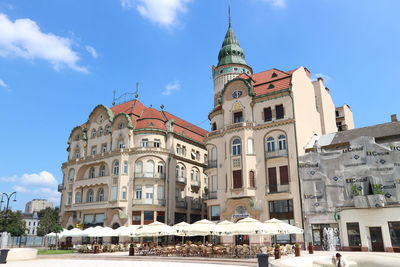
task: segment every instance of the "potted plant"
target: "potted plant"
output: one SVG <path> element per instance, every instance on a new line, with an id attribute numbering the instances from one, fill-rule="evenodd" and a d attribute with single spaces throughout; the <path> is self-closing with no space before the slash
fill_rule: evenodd
<path id="1" fill-rule="evenodd" d="M 279 244 L 275 244 L 274 249 L 275 247 L 274 251 L 274 255 L 275 259 L 280 259 L 280 246 Z"/>
<path id="2" fill-rule="evenodd" d="M 314 252 L 313 246 L 312 242 L 309 242 L 308 244 L 308 248 L 309 254 L 313 254 Z"/>
<path id="3" fill-rule="evenodd" d="M 385 197 L 385 192 L 382 190 L 383 188 L 382 184 L 374 184 L 372 187 L 372 189 L 373 195 L 369 195 L 367 196 L 369 204 L 369 205 L 371 208 L 384 207 L 385 205 L 386 200 Z"/>
<path id="4" fill-rule="evenodd" d="M 301 250 L 301 244 L 299 243 L 295 243 L 295 256 L 298 257 L 300 256 Z"/>

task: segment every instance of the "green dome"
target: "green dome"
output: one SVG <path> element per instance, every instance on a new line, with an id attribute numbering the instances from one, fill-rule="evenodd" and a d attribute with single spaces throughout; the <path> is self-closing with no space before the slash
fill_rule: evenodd
<path id="1" fill-rule="evenodd" d="M 218 59 L 218 66 L 229 64 L 241 64 L 246 65 L 245 56 L 243 51 L 235 35 L 231 26 L 229 26 L 223 42 L 222 47 L 219 52 Z"/>

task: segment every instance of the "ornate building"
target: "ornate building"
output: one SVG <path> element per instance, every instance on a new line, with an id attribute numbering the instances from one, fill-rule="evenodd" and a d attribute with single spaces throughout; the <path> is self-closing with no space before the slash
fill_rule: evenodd
<path id="1" fill-rule="evenodd" d="M 90 114 L 86 123 L 73 129 L 68 140 L 68 161 L 62 164 L 63 183 L 58 186 L 61 193 L 61 218 L 63 227 L 68 228 L 79 226 L 84 228 L 95 225 L 102 225 L 115 228 L 122 225 L 139 224 L 147 224 L 156 220 L 170 224 L 182 221 L 193 222 L 203 218 L 203 206 L 202 196 L 207 189 L 208 181 L 203 172 L 207 156 L 203 140 L 208 132 L 163 110 L 159 111 L 151 107 L 147 108 L 138 99 L 108 108 L 102 105 L 96 106 Z"/>
<path id="2" fill-rule="evenodd" d="M 230 23 L 218 56 L 218 65 L 213 67 L 214 89 L 214 107 L 209 116 L 211 123 L 211 131 L 205 140 L 209 158 L 209 162 L 205 170 L 210 182 L 209 193 L 207 197 L 208 217 L 215 221 L 224 220 L 234 221 L 249 216 L 264 221 L 271 218 L 277 218 L 303 228 L 298 169 L 298 156 L 304 153 L 304 147 L 313 135 L 337 131 L 334 104 L 322 78 L 312 82 L 310 72 L 305 66 L 287 71 L 272 69 L 254 74 L 251 67 L 247 65 L 244 53 L 236 37 Z M 282 235 L 277 237 L 279 243 L 302 241 L 302 235 L 294 236 Z M 248 242 L 248 237 L 238 237 L 236 242 Z M 255 238 L 252 242 L 271 242 L 268 238 L 261 240 Z M 225 237 L 224 242 L 234 242 L 230 237 Z"/>

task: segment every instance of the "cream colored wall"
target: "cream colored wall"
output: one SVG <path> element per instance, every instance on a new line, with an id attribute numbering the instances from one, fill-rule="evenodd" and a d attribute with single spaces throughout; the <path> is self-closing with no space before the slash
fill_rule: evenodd
<path id="1" fill-rule="evenodd" d="M 371 239 L 369 229 L 369 227 L 381 227 L 384 247 L 392 247 L 391 239 L 389 232 L 388 222 L 393 221 L 400 221 L 400 207 L 389 207 L 387 208 L 380 208 L 358 209 L 347 209 L 340 212 L 340 231 L 342 246 L 349 246 L 348 240 L 347 229 L 346 223 L 354 222 L 358 222 L 359 224 L 362 247 L 368 247 L 370 252 L 372 250 L 371 243 Z"/>
<path id="2" fill-rule="evenodd" d="M 350 108 L 347 104 L 345 104 L 343 105 L 343 109 L 345 120 L 345 124 L 347 125 L 347 129 L 350 130 L 350 129 L 354 129 L 354 123 L 353 114 Z"/>
<path id="3" fill-rule="evenodd" d="M 315 91 L 311 81 L 304 67 L 300 67 L 300 68 L 293 72 L 292 79 L 292 90 L 293 94 L 294 108 L 296 124 L 297 140 L 298 154 L 300 155 L 304 154 L 304 148 L 310 139 L 314 134 L 321 135 L 321 123 L 319 114 L 316 107 Z"/>
<path id="4" fill-rule="evenodd" d="M 328 89 L 325 86 L 322 78 L 318 78 L 317 80 L 312 82 L 315 92 L 316 99 L 317 109 L 320 115 L 321 127 L 322 134 L 326 134 L 334 132 L 337 132 L 336 122 L 335 115 L 335 106 L 332 99 Z"/>

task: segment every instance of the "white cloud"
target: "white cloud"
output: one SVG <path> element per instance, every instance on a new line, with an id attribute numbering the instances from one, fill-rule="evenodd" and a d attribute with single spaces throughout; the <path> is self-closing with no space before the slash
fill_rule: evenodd
<path id="1" fill-rule="evenodd" d="M 27 185 L 31 185 L 50 186 L 55 186 L 58 184 L 57 181 L 52 174 L 46 171 L 42 171 L 38 174 L 34 174 L 36 173 L 30 174 L 24 174 L 21 178 L 20 180 L 22 184 Z"/>
<path id="2" fill-rule="evenodd" d="M 282 8 L 286 7 L 287 3 L 286 0 L 262 0 L 262 1 L 272 5 L 273 6 L 278 8 Z"/>
<path id="3" fill-rule="evenodd" d="M 1 78 L 0 80 L 0 87 L 3 87 L 7 89 L 9 88 L 8 84 L 6 84 Z"/>
<path id="4" fill-rule="evenodd" d="M 175 26 L 178 22 L 178 13 L 187 13 L 187 4 L 193 1 L 191 0 L 120 0 L 121 6 L 125 8 L 130 9 L 134 8 L 145 18 L 161 26 L 168 27 Z"/>
<path id="5" fill-rule="evenodd" d="M 22 186 L 16 185 L 15 185 L 11 188 L 18 193 L 26 193 L 30 192 L 30 190 Z"/>
<path id="6" fill-rule="evenodd" d="M 98 54 L 94 47 L 87 45 L 86 44 L 85 48 L 90 55 L 94 58 L 98 58 Z"/>
<path id="7" fill-rule="evenodd" d="M 43 33 L 36 22 L 28 18 L 22 19 L 18 19 L 13 22 L 4 14 L 0 12 L 0 57 L 19 57 L 30 60 L 39 59 L 46 60 L 57 70 L 65 67 L 77 71 L 86 73 L 89 71 L 84 67 L 79 65 L 78 62 L 80 59 L 78 53 L 72 50 L 73 40 L 55 35 L 51 33 Z"/>
<path id="8" fill-rule="evenodd" d="M 179 81 L 176 80 L 170 83 L 165 86 L 165 90 L 162 93 L 162 95 L 166 95 L 166 96 L 170 95 L 175 91 L 179 91 L 181 89 L 181 85 Z"/>
<path id="9" fill-rule="evenodd" d="M 16 182 L 18 178 L 15 174 L 14 176 L 4 177 L 0 177 L 0 181 L 3 182 Z"/>

